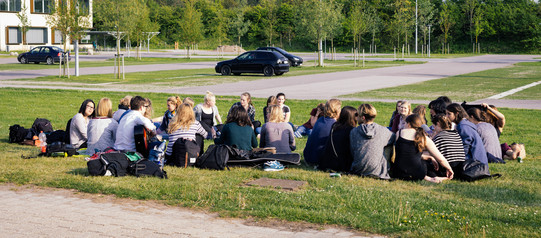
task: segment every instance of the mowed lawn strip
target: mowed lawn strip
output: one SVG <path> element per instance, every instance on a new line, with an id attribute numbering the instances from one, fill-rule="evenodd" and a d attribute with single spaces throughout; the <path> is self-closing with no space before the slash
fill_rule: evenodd
<path id="1" fill-rule="evenodd" d="M 189 59 L 185 58 L 153 57 L 142 57 L 141 60 L 137 59 L 133 57 L 125 57 L 124 62 L 125 66 L 136 65 L 161 64 L 187 63 L 198 62 L 215 62 L 220 61 L 225 59 L 213 58 L 191 58 Z M 52 65 L 48 65 L 42 62 L 40 64 L 36 64 L 32 62 L 28 64 L 22 64 L 18 62 L 16 56 L 12 63 L 4 64 L 0 64 L 0 71 L 5 70 L 28 70 L 51 69 L 58 69 L 59 67 L 58 63 Z M 95 67 L 114 66 L 114 59 L 106 59 L 108 60 L 95 61 L 91 61 L 81 60 L 79 64 L 81 68 L 88 67 Z M 72 70 L 75 66 L 75 58 L 73 54 L 69 66 Z"/>
<path id="2" fill-rule="evenodd" d="M 407 85 L 381 89 L 368 91 L 347 95 L 342 97 L 375 98 L 394 99 L 399 100 L 403 99 L 432 100 L 441 95 L 446 95 L 456 101 L 472 101 L 485 98 L 541 80 L 541 61 L 537 62 L 528 62 L 518 63 L 509 67 L 495 69 L 438 79 Z M 540 90 L 535 91 L 532 87 L 532 89 L 519 92 L 517 98 L 513 96 L 506 97 L 512 99 L 524 99 L 541 100 Z"/>
<path id="3" fill-rule="evenodd" d="M 263 74 L 243 74 L 239 76 L 224 76 L 217 74 L 213 68 L 205 68 L 201 69 L 193 69 L 171 70 L 149 72 L 125 73 L 125 79 L 121 80 L 115 79 L 112 73 L 106 74 L 83 75 L 76 77 L 72 76 L 69 78 L 60 78 L 57 76 L 51 76 L 28 79 L 18 79 L 26 81 L 37 81 L 73 83 L 73 82 L 89 84 L 113 83 L 118 84 L 153 84 L 159 86 L 170 86 L 174 85 L 191 86 L 198 86 L 245 81 L 258 80 L 264 78 Z M 390 62 L 380 61 L 367 61 L 364 67 L 353 67 L 353 61 L 330 61 L 326 67 L 311 67 L 309 62 L 307 66 L 295 67 L 291 67 L 289 72 L 281 76 L 271 76 L 274 77 L 285 77 L 344 71 L 370 69 L 374 68 L 398 66 L 409 64 L 419 64 L 424 62 L 412 62 L 394 61 Z"/>
<path id="4" fill-rule="evenodd" d="M 148 97 L 153 101 L 154 116 L 163 115 L 168 94 L 99 92 L 63 90 L 11 89 L 0 89 L 0 130 L 5 132 L 0 138 L 0 183 L 33 184 L 40 186 L 75 189 L 82 192 L 110 194 L 137 199 L 161 201 L 166 204 L 213 211 L 227 217 L 240 217 L 273 218 L 291 221 L 305 221 L 318 224 L 336 224 L 364 231 L 392 236 L 420 237 L 449 236 L 483 236 L 528 237 L 539 233 L 541 204 L 541 165 L 539 144 L 541 121 L 541 111 L 501 108 L 508 121 L 501 138 L 502 142 L 524 142 L 529 153 L 523 164 L 512 160 L 506 164 L 490 164 L 491 172 L 504 174 L 500 179 L 488 179 L 470 183 L 452 180 L 438 185 L 426 182 L 384 181 L 347 175 L 337 178 L 331 178 L 328 173 L 316 171 L 306 166 L 290 166 L 282 172 L 265 172 L 257 168 L 233 168 L 229 171 L 217 171 L 165 167 L 170 179 L 123 177 L 89 177 L 83 158 L 49 158 L 21 159 L 21 155 L 29 156 L 38 154 L 38 148 L 7 143 L 8 126 L 17 123 L 29 128 L 36 117 L 50 118 L 55 129 L 64 129 L 66 121 L 75 114 L 84 99 L 91 98 L 96 102 L 102 97 L 110 97 L 114 103 L 127 94 Z M 263 177 L 308 181 L 307 185 L 295 193 L 276 189 L 245 186 L 247 182 Z M 299 125 L 307 121 L 310 110 L 320 101 L 287 100 L 285 104 L 291 107 L 293 124 Z M 387 125 L 395 103 L 373 103 L 378 111 L 377 123 Z M 224 121 L 230 105 L 239 99 L 235 97 L 217 97 L 217 105 Z M 262 120 L 262 109 L 267 99 L 257 98 L 253 100 L 257 111 L 257 119 Z M 302 153 L 306 142 L 306 138 L 298 140 L 297 152 Z M 199 103 L 203 101 L 202 95 L 180 95 L 189 96 Z M 345 101 L 343 105 L 359 106 L 362 102 Z M 28 100 L 29 95 L 40 100 Z M 206 140 L 206 146 L 212 142 Z"/>

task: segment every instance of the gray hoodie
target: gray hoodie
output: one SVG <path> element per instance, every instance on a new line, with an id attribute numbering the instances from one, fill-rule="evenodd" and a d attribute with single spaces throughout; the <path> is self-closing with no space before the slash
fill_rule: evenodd
<path id="1" fill-rule="evenodd" d="M 392 145 L 395 140 L 395 134 L 391 132 L 388 128 L 382 126 L 376 123 L 370 124 L 362 124 L 352 130 L 350 134 L 350 146 L 353 157 L 353 161 L 351 169 L 352 173 L 362 176 L 377 177 L 383 179 L 390 179 L 388 172 L 389 169 L 388 162 L 384 155 L 384 150 L 385 146 Z"/>

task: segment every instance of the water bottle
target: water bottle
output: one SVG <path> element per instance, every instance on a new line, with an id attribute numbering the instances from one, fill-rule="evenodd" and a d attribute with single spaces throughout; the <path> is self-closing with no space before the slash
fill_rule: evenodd
<path id="1" fill-rule="evenodd" d="M 41 146 L 41 150 L 44 154 L 46 152 L 46 148 L 47 144 L 46 142 L 47 138 L 44 132 L 42 130 L 39 134 L 38 139 L 40 141 L 39 145 Z"/>

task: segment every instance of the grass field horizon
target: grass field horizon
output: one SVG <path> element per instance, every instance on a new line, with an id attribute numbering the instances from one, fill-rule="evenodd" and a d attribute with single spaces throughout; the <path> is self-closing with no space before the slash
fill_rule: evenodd
<path id="1" fill-rule="evenodd" d="M 122 177 L 89 177 L 84 158 L 41 157 L 27 160 L 21 159 L 21 155 L 28 156 L 37 155 L 38 151 L 36 147 L 8 144 L 7 137 L 9 125 L 18 124 L 28 128 L 36 117 L 48 118 L 56 129 L 64 129 L 66 122 L 76 113 L 83 99 L 90 98 L 97 102 L 101 97 L 109 97 L 114 103 L 127 94 L 148 97 L 153 101 L 155 118 L 165 112 L 165 101 L 169 94 L 150 93 L 0 88 L 0 131 L 4 132 L 0 138 L 0 183 L 27 184 L 48 187 L 72 189 L 87 193 L 111 194 L 118 197 L 157 201 L 165 204 L 217 212 L 220 216 L 263 219 L 271 218 L 289 221 L 304 221 L 317 224 L 334 224 L 358 230 L 391 236 L 420 237 L 449 236 L 463 237 L 467 236 L 530 237 L 540 233 L 541 188 L 541 149 L 537 146 L 540 142 L 541 110 L 535 110 L 500 108 L 508 120 L 500 141 L 505 142 L 524 142 L 529 153 L 523 164 L 511 160 L 506 164 L 490 164 L 491 172 L 504 174 L 500 179 L 488 179 L 470 183 L 453 180 L 440 184 L 431 184 L 427 182 L 385 181 L 344 174 L 341 178 L 331 178 L 328 173 L 316 171 L 306 165 L 290 166 L 284 171 L 271 173 L 255 168 L 233 168 L 229 171 L 214 171 L 191 168 L 184 169 L 165 166 L 169 179 Z M 263 177 L 307 181 L 308 185 L 298 191 L 290 192 L 275 189 L 245 186 L 247 182 Z M 286 100 L 292 111 L 292 122 L 298 126 L 307 120 L 310 111 L 320 100 Z M 378 111 L 377 124 L 386 125 L 394 108 L 394 103 L 372 102 Z M 238 101 L 238 97 L 217 97 L 217 104 L 223 120 L 231 104 Z M 253 102 L 257 110 L 256 119 L 262 120 L 261 109 L 267 99 L 254 97 Z M 297 139 L 297 152 L 302 153 L 307 138 Z M 180 95 L 192 97 L 198 104 L 203 101 L 203 95 Z M 363 101 L 344 101 L 342 105 L 359 106 Z M 41 100 L 28 100 L 30 95 Z"/>

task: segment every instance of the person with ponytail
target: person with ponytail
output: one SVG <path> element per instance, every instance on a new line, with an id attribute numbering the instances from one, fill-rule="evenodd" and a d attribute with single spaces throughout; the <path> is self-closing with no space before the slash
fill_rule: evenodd
<path id="1" fill-rule="evenodd" d="M 454 175 L 454 172 L 448 162 L 438 150 L 432 140 L 427 135 L 421 126 L 423 124 L 420 116 L 416 114 L 412 114 L 405 118 L 406 123 L 405 128 L 398 131 L 397 139 L 395 145 L 396 155 L 394 163 L 391 166 L 391 177 L 406 180 L 426 180 L 435 183 L 439 183 L 447 179 L 452 179 Z M 446 169 L 445 177 L 431 177 L 427 175 L 428 166 L 433 166 L 435 170 Z M 427 151 L 432 156 L 423 155 L 423 151 Z"/>
<path id="2" fill-rule="evenodd" d="M 167 131 L 170 122 L 173 117 L 175 116 L 177 108 L 182 104 L 182 99 L 178 96 L 170 96 L 167 100 L 167 110 L 166 110 L 162 119 L 161 124 L 159 128 L 159 132 L 163 132 Z"/>
<path id="3" fill-rule="evenodd" d="M 172 159 L 173 147 L 175 143 L 178 139 L 190 140 L 191 141 L 196 141 L 196 133 L 206 138 L 207 133 L 204 129 L 199 121 L 195 120 L 194 112 L 190 104 L 182 103 L 175 111 L 177 112 L 169 124 L 167 131 L 169 135 L 169 140 L 165 154 L 166 161 Z"/>
<path id="4" fill-rule="evenodd" d="M 222 120 L 217 107 L 216 106 L 216 99 L 215 95 L 211 92 L 207 91 L 204 97 L 204 103 L 201 103 L 195 106 L 193 110 L 194 110 L 196 120 L 200 122 L 205 130 L 207 131 L 208 135 L 206 139 L 212 139 L 216 138 L 218 130 L 217 125 L 222 124 Z"/>
<path id="5" fill-rule="evenodd" d="M 487 153 L 482 140 L 477 130 L 477 126 L 473 123 L 467 119 L 468 117 L 467 113 L 461 105 L 456 103 L 452 103 L 446 107 L 446 114 L 449 119 L 456 124 L 456 129 L 461 137 L 466 157 L 466 160 L 474 159 L 483 163 L 488 166 L 488 162 Z"/>

